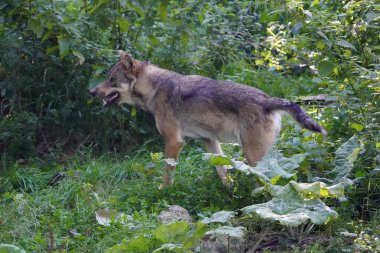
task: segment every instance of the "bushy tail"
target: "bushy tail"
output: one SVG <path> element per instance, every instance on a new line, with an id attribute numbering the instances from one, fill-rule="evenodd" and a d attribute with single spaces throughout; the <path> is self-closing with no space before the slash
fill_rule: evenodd
<path id="1" fill-rule="evenodd" d="M 312 131 L 320 133 L 327 137 L 327 133 L 323 127 L 322 127 L 318 124 L 309 116 L 307 114 L 300 106 L 293 102 L 284 99 L 278 98 L 271 98 L 270 102 L 267 104 L 266 109 L 273 110 L 281 110 L 286 112 L 303 127 Z"/>

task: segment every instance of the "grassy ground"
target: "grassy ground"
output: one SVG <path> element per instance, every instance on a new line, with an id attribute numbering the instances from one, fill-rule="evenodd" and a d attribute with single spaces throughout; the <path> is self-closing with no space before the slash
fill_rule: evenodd
<path id="1" fill-rule="evenodd" d="M 121 158 L 106 156 L 96 159 L 84 154 L 79 154 L 71 158 L 65 166 L 59 165 L 16 165 L 8 170 L 15 173 L 3 181 L 3 187 L 7 190 L 1 198 L 0 215 L 0 242 L 19 245 L 29 251 L 38 252 L 44 252 L 51 248 L 73 252 L 100 252 L 126 238 L 130 238 L 138 234 L 148 232 L 158 226 L 156 217 L 160 211 L 172 204 L 178 204 L 188 209 L 192 214 L 214 212 L 223 209 L 237 209 L 239 202 L 220 183 L 214 170 L 208 165 L 202 162 L 202 150 L 190 147 L 181 157 L 183 164 L 176 172 L 176 185 L 163 191 L 158 190 L 161 177 L 162 162 L 155 163 L 149 151 L 140 151 L 135 154 Z M 105 208 L 119 211 L 133 216 L 134 228 L 122 227 L 117 225 L 108 227 L 99 225 L 95 217 L 95 211 Z M 65 176 L 61 181 L 53 182 L 58 172 Z M 68 232 L 74 229 L 82 236 L 71 237 Z"/>
<path id="2" fill-rule="evenodd" d="M 179 205 L 189 210 L 194 222 L 219 210 L 235 210 L 253 203 L 260 203 L 263 199 L 252 197 L 250 193 L 256 182 L 237 173 L 233 174 L 236 182 L 235 190 L 224 189 L 214 169 L 202 159 L 203 148 L 199 143 L 191 141 L 186 147 L 180 157 L 180 165 L 176 172 L 175 185 L 162 191 L 157 189 L 160 182 L 163 162 L 158 159 L 160 149 L 145 146 L 135 153 L 125 157 L 105 156 L 97 159 L 85 152 L 73 156 L 65 165 L 39 163 L 24 165 L 15 165 L 7 170 L 14 172 L 1 180 L 3 193 L 0 199 L 0 242 L 19 246 L 30 252 L 103 252 L 112 246 L 140 235 L 151 235 L 160 225 L 157 218 L 158 214 L 172 204 Z M 292 251 L 319 252 L 342 252 L 333 248 L 337 245 L 343 249 L 350 249 L 350 245 L 356 237 L 342 236 L 339 232 L 349 231 L 357 233 L 364 230 L 365 225 L 356 221 L 347 222 L 344 215 L 325 226 L 317 226 L 309 232 L 302 231 L 303 228 L 289 229 L 254 218 L 237 218 L 231 222 L 235 225 L 242 225 L 248 228 L 246 247 L 253 248 L 258 240 L 269 243 L 266 247 L 272 250 Z M 110 226 L 100 225 L 94 213 L 102 209 L 118 211 L 128 215 L 128 224 L 124 225 L 118 222 L 112 222 Z M 135 252 L 149 252 L 160 246 L 159 241 L 151 239 L 144 250 Z M 226 145 L 229 154 L 234 155 L 236 147 Z"/>
<path id="3" fill-rule="evenodd" d="M 23 248 L 28 252 L 112 252 L 151 252 L 163 245 L 157 236 L 157 232 L 163 229 L 158 219 L 159 213 L 172 205 L 179 205 L 190 211 L 193 221 L 189 228 L 184 227 L 174 229 L 187 231 L 186 237 L 198 242 L 205 232 L 196 224 L 199 220 L 221 210 L 236 211 L 243 207 L 257 203 L 263 203 L 269 200 L 269 196 L 251 194 L 259 182 L 236 171 L 231 172 L 236 186 L 231 190 L 223 187 L 213 167 L 203 160 L 204 147 L 198 141 L 189 141 L 181 154 L 175 177 L 175 184 L 162 191 L 158 190 L 164 163 L 159 153 L 163 151 L 163 145 L 156 139 L 147 142 L 136 151 L 124 157 L 119 154 L 107 154 L 100 157 L 92 154 L 91 148 L 83 148 L 64 163 L 50 163 L 50 159 L 25 162 L 21 160 L 11 165 L 3 164 L 3 173 L 0 177 L 0 243 L 12 244 Z M 324 225 L 310 227 L 306 225 L 294 228 L 289 228 L 254 217 L 238 216 L 228 224 L 235 227 L 242 226 L 248 229 L 243 244 L 238 250 L 231 246 L 230 252 L 239 252 L 243 249 L 256 249 L 260 252 L 376 252 L 380 247 L 378 240 L 380 215 L 374 215 L 370 222 L 365 222 L 360 219 L 353 203 L 330 200 L 326 203 L 339 213 L 339 218 Z M 276 145 L 285 156 L 308 152 L 309 156 L 298 169 L 298 182 L 308 182 L 311 174 L 321 177 L 332 169 L 331 164 L 335 149 L 342 144 L 342 139 L 326 141 L 320 136 L 304 132 L 289 119 L 284 119 L 282 133 Z M 286 78 L 263 72 L 252 81 L 252 75 L 245 69 L 236 69 L 238 65 L 230 65 L 219 78 L 230 79 L 244 83 L 255 83 L 271 95 L 284 97 L 283 91 L 289 98 L 298 95 L 318 93 L 316 84 L 308 77 Z M 99 210 L 113 210 L 126 215 L 126 226 L 119 222 L 113 222 L 108 226 L 101 225 L 95 216 Z M 228 155 L 235 157 L 240 151 L 237 146 L 225 145 L 224 149 Z M 322 124 L 329 130 L 334 126 L 326 117 L 321 117 Z M 166 241 L 173 243 L 183 243 L 183 239 L 176 235 Z M 309 114 L 318 119 L 318 108 L 309 107 Z M 213 229 L 219 225 L 207 225 L 206 230 Z M 269 87 L 276 87 L 279 89 L 265 90 Z M 173 252 L 187 252 L 179 249 Z M 241 73 L 238 77 L 231 73 Z"/>

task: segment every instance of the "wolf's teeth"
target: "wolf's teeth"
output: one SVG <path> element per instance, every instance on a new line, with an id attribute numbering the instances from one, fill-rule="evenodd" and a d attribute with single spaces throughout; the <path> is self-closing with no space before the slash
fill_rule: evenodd
<path id="1" fill-rule="evenodd" d="M 103 99 L 103 105 L 106 105 L 107 103 L 105 99 Z"/>

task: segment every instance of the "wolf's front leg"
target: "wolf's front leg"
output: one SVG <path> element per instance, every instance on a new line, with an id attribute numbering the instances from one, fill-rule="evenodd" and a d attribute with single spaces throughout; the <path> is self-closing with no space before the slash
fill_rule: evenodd
<path id="1" fill-rule="evenodd" d="M 165 158 L 174 159 L 172 160 L 177 160 L 179 152 L 180 152 L 182 148 L 184 143 L 183 141 L 171 140 L 167 140 L 165 146 Z M 159 189 L 162 189 L 169 185 L 173 184 L 174 181 L 174 177 L 175 165 L 170 164 L 166 162 L 163 175 L 163 182 L 159 187 Z"/>
<path id="2" fill-rule="evenodd" d="M 228 188 L 232 188 L 234 185 L 234 184 L 233 180 L 229 177 L 227 175 L 227 166 L 223 165 L 224 166 L 215 166 L 218 174 L 223 184 L 224 185 Z M 205 145 L 209 152 L 212 153 L 222 155 L 224 154 L 222 150 L 219 142 L 215 140 L 207 139 L 203 139 Z"/>

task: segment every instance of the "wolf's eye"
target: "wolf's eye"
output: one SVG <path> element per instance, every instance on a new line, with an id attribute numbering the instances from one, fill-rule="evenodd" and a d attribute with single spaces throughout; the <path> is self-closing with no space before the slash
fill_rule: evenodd
<path id="1" fill-rule="evenodd" d="M 109 81 L 111 83 L 115 82 L 115 78 L 113 77 L 111 77 Z"/>

